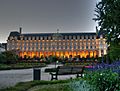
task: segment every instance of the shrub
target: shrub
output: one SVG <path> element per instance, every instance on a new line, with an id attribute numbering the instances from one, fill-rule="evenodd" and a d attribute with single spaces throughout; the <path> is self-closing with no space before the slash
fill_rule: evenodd
<path id="1" fill-rule="evenodd" d="M 18 61 L 18 56 L 12 51 L 6 51 L 2 53 L 5 57 L 5 61 L 6 59 L 5 63 L 8 64 L 16 63 L 17 59 Z"/>
<path id="2" fill-rule="evenodd" d="M 93 85 L 91 85 L 85 80 L 80 79 L 79 81 L 75 81 L 75 80 L 71 82 L 69 86 L 70 90 L 71 91 L 97 91 L 91 86 Z"/>
<path id="3" fill-rule="evenodd" d="M 97 71 L 95 72 L 94 72 L 90 74 L 86 74 L 85 77 L 88 81 L 89 83 L 90 84 L 94 86 L 96 90 L 97 91 L 120 91 L 120 84 L 119 77 L 117 73 L 113 73 L 112 71 Z"/>
<path id="4" fill-rule="evenodd" d="M 0 63 L 5 63 L 6 62 L 5 59 L 5 55 L 1 54 L 0 55 Z"/>

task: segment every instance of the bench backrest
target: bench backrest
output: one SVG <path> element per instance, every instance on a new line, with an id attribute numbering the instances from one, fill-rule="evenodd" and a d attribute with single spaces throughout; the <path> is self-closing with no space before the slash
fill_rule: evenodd
<path id="1" fill-rule="evenodd" d="M 71 74 L 74 73 L 72 74 L 77 73 L 83 73 L 84 67 L 82 66 L 58 66 L 57 69 L 57 74 Z"/>

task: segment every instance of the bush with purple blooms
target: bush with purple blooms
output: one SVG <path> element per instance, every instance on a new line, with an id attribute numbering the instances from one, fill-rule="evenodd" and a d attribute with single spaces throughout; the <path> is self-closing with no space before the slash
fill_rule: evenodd
<path id="1" fill-rule="evenodd" d="M 116 62 L 111 63 L 113 64 L 106 64 L 104 63 L 98 64 L 94 66 L 93 67 L 91 70 L 92 71 L 96 71 L 100 70 L 98 71 L 107 70 L 112 70 L 110 71 L 115 72 L 119 74 L 120 76 L 120 61 L 116 61 Z"/>

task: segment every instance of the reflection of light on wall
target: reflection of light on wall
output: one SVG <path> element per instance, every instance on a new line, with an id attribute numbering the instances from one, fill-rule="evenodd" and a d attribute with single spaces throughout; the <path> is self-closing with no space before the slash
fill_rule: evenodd
<path id="1" fill-rule="evenodd" d="M 86 59 L 89 54 L 89 52 L 87 50 L 85 53 L 85 57 Z"/>
<path id="2" fill-rule="evenodd" d="M 44 56 L 47 56 L 47 54 L 48 53 L 44 52 Z"/>
<path id="3" fill-rule="evenodd" d="M 62 56 L 66 57 L 65 56 L 69 58 L 69 57 L 71 54 L 73 58 L 74 57 L 78 55 L 80 55 L 81 58 L 84 58 L 82 57 L 87 58 L 88 56 L 93 57 L 94 56 L 95 58 L 97 54 L 98 56 L 97 51 L 89 51 L 91 52 L 86 51 L 82 51 L 76 52 L 77 51 L 72 52 L 64 51 L 66 52 L 60 51 L 58 51 L 54 52 L 56 51 L 52 52 L 41 52 L 43 51 L 39 52 L 32 52 L 28 51 L 30 52 L 21 52 L 20 51 L 19 56 L 24 58 L 25 54 L 27 57 L 33 58 L 34 56 L 39 57 L 43 56 L 46 57 L 51 55 L 55 56 L 55 55 L 59 57 L 64 57 Z"/>
<path id="4" fill-rule="evenodd" d="M 27 52 L 24 52 L 23 55 L 25 56 L 26 55 L 27 57 Z"/>
<path id="5" fill-rule="evenodd" d="M 74 51 L 73 56 L 76 56 L 76 52 L 75 53 Z"/>
<path id="6" fill-rule="evenodd" d="M 72 52 L 69 52 L 69 55 L 72 55 Z"/>
<path id="7" fill-rule="evenodd" d="M 20 57 L 22 57 L 22 52 L 19 53 Z"/>
<path id="8" fill-rule="evenodd" d="M 36 55 L 34 54 L 36 53 L 32 52 L 32 58 Z"/>
<path id="9" fill-rule="evenodd" d="M 59 52 L 56 52 L 56 56 L 59 56 Z"/>
<path id="10" fill-rule="evenodd" d="M 97 53 L 98 52 L 94 51 L 94 57 L 96 57 Z"/>
<path id="11" fill-rule="evenodd" d="M 39 57 L 39 52 L 36 52 L 36 56 Z"/>
<path id="12" fill-rule="evenodd" d="M 90 51 L 90 57 L 93 57 L 93 51 Z"/>
<path id="13" fill-rule="evenodd" d="M 67 51 L 65 53 L 66 58 L 67 57 L 69 57 L 69 55 Z"/>
<path id="14" fill-rule="evenodd" d="M 28 56 L 31 57 L 31 52 L 28 52 Z"/>
<path id="15" fill-rule="evenodd" d="M 55 52 L 52 52 L 52 55 L 55 56 Z"/>
<path id="16" fill-rule="evenodd" d="M 40 57 L 44 55 L 42 54 L 44 53 L 40 52 Z"/>
<path id="17" fill-rule="evenodd" d="M 63 57 L 64 56 L 63 53 L 64 52 L 60 52 L 60 56 Z"/>
<path id="18" fill-rule="evenodd" d="M 82 58 L 85 57 L 85 54 L 83 50 L 81 53 L 81 56 Z"/>

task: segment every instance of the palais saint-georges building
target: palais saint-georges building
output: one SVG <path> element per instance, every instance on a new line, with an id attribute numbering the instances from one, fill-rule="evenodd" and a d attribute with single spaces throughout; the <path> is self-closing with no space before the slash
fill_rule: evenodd
<path id="1" fill-rule="evenodd" d="M 107 53 L 106 40 L 101 34 L 98 38 L 98 34 L 97 36 L 96 32 L 92 33 L 60 33 L 58 29 L 56 33 L 22 33 L 22 29 L 21 27 L 18 31 L 14 31 L 10 32 L 10 33 L 7 40 L 7 49 L 8 51 L 12 50 L 16 50 L 19 56 L 20 57 L 24 58 L 25 56 L 28 57 L 33 58 L 35 56 L 40 58 L 41 56 L 46 57 L 50 56 L 50 55 L 54 56 L 63 57 L 67 57 L 69 58 L 70 56 L 74 57 L 79 56 L 80 58 L 95 57 L 93 58 L 100 57 L 105 54 Z"/>

